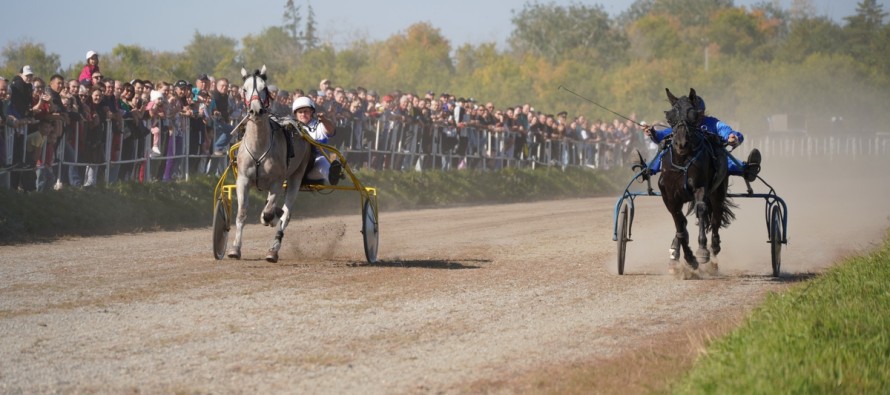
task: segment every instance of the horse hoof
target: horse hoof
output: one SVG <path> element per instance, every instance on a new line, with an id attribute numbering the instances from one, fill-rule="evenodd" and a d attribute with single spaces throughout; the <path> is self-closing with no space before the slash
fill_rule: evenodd
<path id="1" fill-rule="evenodd" d="M 673 248 L 669 250 L 669 259 L 675 261 L 677 261 L 679 258 L 679 250 Z"/>
<path id="2" fill-rule="evenodd" d="M 278 259 L 278 252 L 276 251 L 269 251 L 269 252 L 265 258 L 266 261 L 270 263 L 277 263 Z"/>
<path id="3" fill-rule="evenodd" d="M 239 259 L 240 261 L 241 255 L 240 251 L 234 250 L 229 250 L 227 253 L 227 257 L 233 259 Z"/>

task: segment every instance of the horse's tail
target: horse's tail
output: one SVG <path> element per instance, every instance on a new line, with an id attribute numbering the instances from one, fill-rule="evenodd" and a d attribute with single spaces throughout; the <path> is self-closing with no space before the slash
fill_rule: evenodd
<path id="1" fill-rule="evenodd" d="M 723 206 L 721 222 L 721 227 L 724 228 L 728 227 L 731 222 L 737 218 L 733 210 L 733 209 L 738 207 L 731 197 L 725 196 L 722 204 Z"/>
<path id="2" fill-rule="evenodd" d="M 733 209 L 738 207 L 738 206 L 731 197 L 727 196 L 729 179 L 728 177 L 724 177 L 723 183 L 719 186 L 715 192 L 719 194 L 722 198 L 720 202 L 722 215 L 720 219 L 720 228 L 727 228 L 734 219 L 737 219 Z M 710 229 L 710 223 L 706 226 Z"/>

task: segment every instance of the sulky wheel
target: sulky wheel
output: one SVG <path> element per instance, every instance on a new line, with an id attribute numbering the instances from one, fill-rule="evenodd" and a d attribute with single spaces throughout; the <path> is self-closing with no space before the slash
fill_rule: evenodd
<path id="1" fill-rule="evenodd" d="M 213 249 L 215 259 L 220 260 L 225 256 L 225 251 L 229 229 L 229 216 L 224 202 L 222 198 L 216 200 L 214 211 L 213 224 Z"/>
<path id="2" fill-rule="evenodd" d="M 368 263 L 373 263 L 377 262 L 377 257 L 379 238 L 379 226 L 377 213 L 371 202 L 371 199 L 365 199 L 362 208 L 362 229 L 365 253 Z"/>
<path id="3" fill-rule="evenodd" d="M 782 232 L 782 214 L 780 206 L 776 205 L 772 207 L 770 214 L 769 227 L 769 241 L 771 249 L 771 258 L 773 274 L 774 277 L 779 277 L 781 268 L 781 253 L 783 236 Z"/>
<path id="4" fill-rule="evenodd" d="M 628 204 L 623 204 L 617 219 L 617 252 L 618 274 L 623 276 L 625 265 L 627 241 L 629 241 L 628 234 Z"/>

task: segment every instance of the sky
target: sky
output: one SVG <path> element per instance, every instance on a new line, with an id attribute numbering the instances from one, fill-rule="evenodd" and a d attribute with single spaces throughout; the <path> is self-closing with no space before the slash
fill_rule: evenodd
<path id="1" fill-rule="evenodd" d="M 46 52 L 58 54 L 63 68 L 82 61 L 89 49 L 107 55 L 117 44 L 138 45 L 149 50 L 179 52 L 191 42 L 196 32 L 206 35 L 223 35 L 239 41 L 248 34 L 259 34 L 265 27 L 283 25 L 282 16 L 286 0 L 158 0 L 147 2 L 112 0 L 29 0 L 9 2 L 3 6 L 3 21 L 0 25 L 0 35 L 4 47 L 16 42 L 30 41 L 44 44 Z M 452 48 L 467 44 L 495 43 L 503 49 L 512 29 L 513 11 L 519 12 L 529 0 L 455 0 L 433 1 L 403 0 L 294 0 L 304 15 L 310 3 L 315 16 L 319 38 L 340 48 L 359 37 L 378 42 L 403 32 L 414 23 L 428 22 L 450 41 Z M 858 0 L 812 0 L 818 15 L 826 15 L 841 24 L 844 17 L 854 14 Z M 573 3 L 600 4 L 612 18 L 627 10 L 634 0 L 541 0 L 541 4 L 569 5 Z M 734 0 L 737 6 L 752 6 L 765 0 Z M 783 9 L 789 8 L 792 0 L 778 0 Z M 890 10 L 886 0 L 878 0 L 886 12 Z"/>

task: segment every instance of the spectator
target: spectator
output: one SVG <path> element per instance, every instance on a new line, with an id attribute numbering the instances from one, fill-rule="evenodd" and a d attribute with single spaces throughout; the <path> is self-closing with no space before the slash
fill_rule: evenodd
<path id="1" fill-rule="evenodd" d="M 33 85 L 32 86 L 33 72 L 30 66 L 26 65 L 20 70 L 20 74 L 15 76 L 9 86 L 9 101 L 7 119 L 8 124 L 16 129 L 13 135 L 12 154 L 12 166 L 17 167 L 27 167 L 24 154 L 27 129 L 24 127 L 31 122 L 32 112 L 32 107 Z M 18 189 L 23 189 L 22 173 L 18 172 L 13 172 L 10 177 L 12 187 Z"/>
<path id="2" fill-rule="evenodd" d="M 10 103 L 9 104 L 9 116 L 13 117 L 13 121 L 18 120 L 23 120 L 32 116 L 31 106 L 31 102 L 33 94 L 33 72 L 30 66 L 27 65 L 21 68 L 20 74 L 15 76 L 9 86 Z"/>
<path id="3" fill-rule="evenodd" d="M 200 91 L 196 100 L 193 106 L 195 111 L 193 116 L 190 121 L 192 125 L 198 126 L 192 128 L 192 132 L 199 135 L 191 137 L 200 137 L 200 152 L 192 152 L 201 155 L 209 155 L 212 151 L 212 144 L 214 137 L 212 108 L 213 104 L 210 93 L 206 91 Z"/>
<path id="4" fill-rule="evenodd" d="M 216 81 L 215 89 L 211 93 L 211 127 L 214 132 L 213 144 L 212 151 L 215 156 L 221 156 L 226 154 L 229 147 L 230 135 L 232 131 L 229 89 L 229 84 L 227 78 L 221 78 Z"/>
<path id="5" fill-rule="evenodd" d="M 137 159 L 145 150 L 145 142 L 144 137 L 148 134 L 148 130 L 144 126 L 142 121 L 144 112 L 144 106 L 141 97 L 137 97 L 135 86 L 128 82 L 123 84 L 122 92 L 119 101 L 119 106 L 122 113 L 122 138 L 120 159 L 126 161 Z M 133 179 L 135 166 L 131 163 L 121 164 L 121 178 L 125 180 L 129 180 Z"/>
<path id="6" fill-rule="evenodd" d="M 123 132 L 123 113 L 120 106 L 120 97 L 123 90 L 121 81 L 110 79 L 103 80 L 104 85 L 104 94 L 100 108 L 97 111 L 101 114 L 105 114 L 102 124 L 105 133 L 104 138 L 109 131 L 110 126 L 111 140 L 111 146 L 106 148 L 108 156 L 103 153 L 103 160 L 116 162 L 120 160 Z M 113 183 L 117 181 L 120 169 L 120 164 L 112 164 L 108 173 L 108 178 L 107 183 Z"/>
<path id="7" fill-rule="evenodd" d="M 95 79 L 94 77 L 96 73 L 100 73 L 101 78 L 101 73 L 99 65 L 99 57 L 97 53 L 91 50 L 86 53 L 86 64 L 83 68 L 80 74 L 78 79 L 81 84 L 88 85 L 95 83 Z"/>
<path id="8" fill-rule="evenodd" d="M 317 95 L 325 95 L 327 91 L 327 90 L 331 88 L 331 81 L 327 79 L 322 79 L 319 84 L 318 91 Z"/>
<path id="9" fill-rule="evenodd" d="M 52 168 L 54 161 L 54 157 L 56 150 L 56 143 L 62 132 L 49 121 L 39 122 L 37 131 L 30 134 L 27 139 L 27 150 L 29 158 L 29 162 L 34 164 L 36 180 L 35 189 L 38 192 L 46 191 L 47 185 L 55 184 L 56 178 Z"/>
<path id="10" fill-rule="evenodd" d="M 191 87 L 188 97 L 188 105 L 191 111 L 188 117 L 188 125 L 183 127 L 187 132 L 184 138 L 184 142 L 187 137 L 187 154 L 191 157 L 187 159 L 190 168 L 201 171 L 202 160 L 198 156 L 208 155 L 210 152 L 212 137 L 209 130 L 210 104 L 210 98 L 208 89 L 210 88 L 210 79 L 206 74 L 198 75 L 195 86 Z"/>
<path id="11" fill-rule="evenodd" d="M 192 89 L 193 100 L 197 101 L 199 93 L 203 91 L 209 93 L 210 85 L 210 77 L 206 74 L 201 74 L 196 78 L 194 87 Z"/>
<path id="12" fill-rule="evenodd" d="M 290 99 L 290 94 L 285 90 L 275 88 L 274 99 L 271 106 L 271 111 L 274 116 L 282 118 L 287 117 L 290 112 L 290 106 L 287 105 Z"/>
<path id="13" fill-rule="evenodd" d="M 82 110 L 83 106 L 83 102 L 81 94 L 81 89 L 83 88 L 83 96 L 87 93 L 86 89 L 81 86 L 77 79 L 71 79 L 66 84 L 65 88 L 60 94 L 62 98 L 69 121 L 63 130 L 64 158 L 64 162 L 71 163 L 77 163 L 79 158 L 77 154 L 83 150 L 84 132 L 81 122 L 83 118 Z M 71 186 L 81 186 L 83 181 L 81 170 L 78 166 L 72 165 L 66 165 L 58 176 L 61 182 L 63 178 L 68 177 L 64 181 Z"/>
<path id="14" fill-rule="evenodd" d="M 135 79 L 130 82 L 134 89 L 134 98 L 140 100 L 144 104 L 148 102 L 148 97 L 145 90 L 145 85 L 143 81 L 139 79 Z"/>
<path id="15" fill-rule="evenodd" d="M 97 71 L 93 72 L 91 79 L 87 82 L 83 82 L 85 81 L 81 80 L 81 83 L 88 86 L 95 86 L 100 82 L 102 82 L 104 77 L 102 73 L 97 70 Z M 104 90 L 103 88 L 103 92 L 104 94 Z"/>
<path id="16" fill-rule="evenodd" d="M 240 120 L 244 116 L 245 104 L 242 95 L 240 87 L 238 85 L 230 84 L 229 87 L 229 107 L 230 113 L 229 120 L 236 124 L 235 120 Z"/>
<path id="17" fill-rule="evenodd" d="M 195 112 L 191 106 L 191 86 L 184 80 L 178 80 L 173 88 L 174 94 L 169 98 L 168 119 L 172 121 L 171 139 L 168 140 L 166 155 L 168 156 L 161 179 L 165 182 L 172 181 L 178 174 L 178 168 L 180 163 L 180 159 L 175 157 L 183 154 L 183 148 L 185 133 L 189 127 L 189 121 Z"/>
<path id="18" fill-rule="evenodd" d="M 35 77 L 32 83 L 32 92 L 31 105 L 32 117 L 39 121 L 46 120 L 50 113 L 50 96 L 47 91 L 44 80 L 39 77 Z M 35 128 L 31 131 L 36 131 L 36 125 Z"/>
<path id="19" fill-rule="evenodd" d="M 368 104 L 366 100 L 367 94 L 365 88 L 359 87 L 356 92 L 352 100 L 350 100 L 347 117 L 345 124 L 345 138 L 348 138 L 349 140 L 346 146 L 350 148 L 360 148 L 362 145 L 366 112 Z"/>
<path id="20" fill-rule="evenodd" d="M 163 125 L 163 121 L 166 117 L 166 112 L 167 102 L 162 91 L 154 90 L 150 92 L 150 100 L 146 107 L 148 114 L 148 127 L 152 136 L 152 144 L 150 156 L 155 157 L 161 156 L 160 143 L 161 145 L 161 129 Z"/>
<path id="21" fill-rule="evenodd" d="M 101 163 L 101 154 L 104 143 L 104 135 L 101 134 L 100 119 L 96 111 L 102 99 L 102 88 L 100 84 L 95 85 L 88 89 L 88 93 L 82 97 L 84 122 L 84 133 L 83 148 L 80 152 L 79 162 L 90 164 L 86 166 L 83 187 L 90 187 L 96 184 L 97 169 L 95 164 Z"/>

